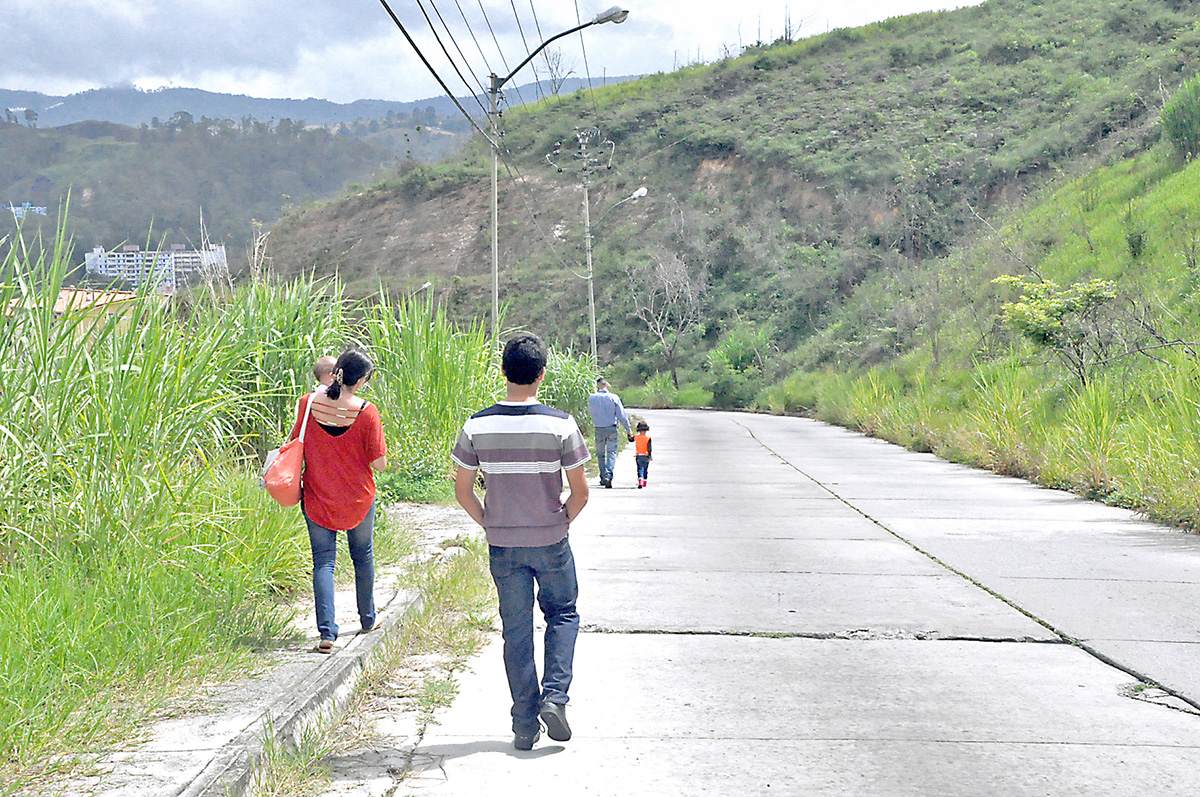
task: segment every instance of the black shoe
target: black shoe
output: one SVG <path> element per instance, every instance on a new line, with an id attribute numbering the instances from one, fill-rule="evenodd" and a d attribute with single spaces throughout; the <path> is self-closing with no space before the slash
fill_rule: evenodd
<path id="1" fill-rule="evenodd" d="M 555 741 L 563 742 L 571 740 L 572 733 L 566 718 L 566 705 L 548 702 L 542 708 L 539 716 L 546 727 L 549 738 Z"/>
<path id="2" fill-rule="evenodd" d="M 611 488 L 611 482 L 604 479 L 600 479 L 600 485 L 605 488 Z"/>
<path id="3" fill-rule="evenodd" d="M 514 736 L 513 745 L 515 749 L 523 751 L 529 751 L 540 737 L 540 730 L 529 736 L 517 734 Z"/>
<path id="4" fill-rule="evenodd" d="M 605 481 L 604 483 L 603 481 L 603 486 L 610 489 L 614 487 L 611 481 Z"/>

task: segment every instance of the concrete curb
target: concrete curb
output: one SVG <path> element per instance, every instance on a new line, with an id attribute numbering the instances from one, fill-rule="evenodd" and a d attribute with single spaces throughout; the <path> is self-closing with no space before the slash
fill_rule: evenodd
<path id="1" fill-rule="evenodd" d="M 282 696 L 265 709 L 261 717 L 220 749 L 192 781 L 175 793 L 181 797 L 243 797 L 253 784 L 255 771 L 264 758 L 266 742 L 269 738 L 285 750 L 294 748 L 305 730 L 313 724 L 334 716 L 344 708 L 354 691 L 367 664 L 374 658 L 383 642 L 410 613 L 419 610 L 423 603 L 421 594 L 397 596 L 407 601 L 393 612 L 391 603 L 384 608 L 384 625 L 376 633 L 358 634 L 316 671 L 303 688 Z"/>

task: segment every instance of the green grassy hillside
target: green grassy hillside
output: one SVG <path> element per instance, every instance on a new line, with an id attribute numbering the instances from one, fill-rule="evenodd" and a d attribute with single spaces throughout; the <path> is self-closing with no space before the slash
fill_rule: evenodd
<path id="1" fill-rule="evenodd" d="M 749 50 L 737 58 L 549 101 L 505 114 L 507 162 L 501 188 L 501 292 L 511 320 L 580 350 L 588 345 L 580 176 L 572 171 L 575 127 L 597 125 L 615 147 L 611 169 L 600 168 L 591 189 L 593 220 L 643 184 L 649 196 L 615 209 L 593 230 L 601 360 L 626 382 L 641 382 L 674 368 L 683 382 L 705 383 L 722 403 L 745 402 L 759 382 L 780 377 L 796 364 L 856 356 L 867 363 L 888 358 L 913 346 L 916 327 L 937 310 L 920 301 L 924 288 L 911 285 L 908 298 L 883 296 L 880 274 L 903 280 L 986 229 L 983 223 L 1057 176 L 1082 172 L 1089 164 L 1140 152 L 1155 141 L 1162 99 L 1200 65 L 1200 32 L 1191 3 L 1154 0 L 990 1 L 975 8 L 907 17 Z M 285 218 L 272 235 L 277 271 L 340 271 L 351 291 L 411 290 L 432 279 L 435 293 L 463 318 L 486 314 L 490 299 L 488 153 L 479 147 L 445 164 L 398 175 L 354 196 Z M 664 274 L 699 291 L 699 317 L 676 337 L 680 319 L 670 315 L 661 341 L 635 313 Z M 561 174 L 545 163 L 559 141 L 567 166 Z"/>
<path id="2" fill-rule="evenodd" d="M 757 395 L 754 404 L 776 411 L 802 411 L 916 448 L 1137 509 L 1156 519 L 1200 528 L 1200 269 L 1200 163 L 1184 163 L 1164 145 L 1105 166 L 1050 191 L 984 238 L 905 279 L 926 304 L 940 309 L 914 328 L 908 350 L 867 367 L 850 361 L 802 368 Z M 878 295 L 904 291 L 898 279 L 880 280 Z M 855 306 L 858 319 L 870 316 L 870 302 Z"/>

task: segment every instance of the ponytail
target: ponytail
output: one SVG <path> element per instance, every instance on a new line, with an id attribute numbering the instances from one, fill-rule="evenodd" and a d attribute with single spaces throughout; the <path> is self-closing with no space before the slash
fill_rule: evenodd
<path id="1" fill-rule="evenodd" d="M 363 350 L 351 347 L 345 350 L 338 359 L 333 371 L 333 383 L 325 390 L 328 397 L 335 400 L 339 398 L 344 387 L 357 385 L 361 383 L 373 373 L 374 369 L 373 361 Z"/>
<path id="2" fill-rule="evenodd" d="M 339 398 L 342 390 L 343 382 L 343 369 L 337 368 L 333 375 L 333 381 L 326 389 L 326 395 L 331 399 L 335 400 Z"/>

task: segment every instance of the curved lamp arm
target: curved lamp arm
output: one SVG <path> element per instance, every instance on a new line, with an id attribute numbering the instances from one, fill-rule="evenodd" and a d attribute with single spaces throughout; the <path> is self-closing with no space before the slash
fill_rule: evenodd
<path id="1" fill-rule="evenodd" d="M 629 196 L 617 202 L 611 206 L 601 214 L 600 218 L 590 225 L 592 228 L 598 226 L 603 219 L 613 210 L 620 205 L 632 200 L 636 200 L 647 195 L 648 189 L 644 186 L 639 188 Z"/>
<path id="2" fill-rule="evenodd" d="M 608 22 L 621 23 L 627 18 L 629 12 L 616 5 L 597 15 L 593 20 L 555 35 L 543 42 L 506 76 L 502 78 L 492 75 L 492 92 L 496 92 L 527 64 L 551 43 L 561 38 L 591 26 Z"/>

